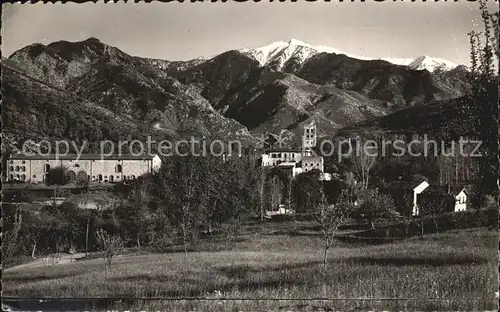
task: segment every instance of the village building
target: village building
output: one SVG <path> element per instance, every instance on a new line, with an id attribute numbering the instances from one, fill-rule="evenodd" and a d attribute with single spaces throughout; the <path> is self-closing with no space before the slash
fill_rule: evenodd
<path id="1" fill-rule="evenodd" d="M 304 134 L 302 140 L 302 150 L 295 149 L 283 148 L 271 149 L 261 155 L 261 165 L 265 167 L 277 167 L 290 174 L 292 178 L 301 173 L 317 170 L 321 173 L 320 178 L 322 180 L 331 180 L 332 175 L 324 172 L 324 161 L 323 157 L 316 154 L 314 150 L 317 143 L 317 131 L 315 123 L 312 123 L 304 126 Z"/>
<path id="2" fill-rule="evenodd" d="M 161 166 L 161 160 L 158 155 L 113 155 L 109 156 L 97 154 L 83 154 L 78 156 L 77 154 L 59 155 L 52 154 L 48 155 L 35 155 L 15 154 L 9 157 L 7 169 L 7 181 L 12 181 L 28 183 L 43 183 L 47 181 L 47 176 L 51 169 L 58 168 L 65 168 L 65 177 L 68 183 L 80 181 L 95 182 L 119 182 L 136 179 L 138 176 L 155 171 Z"/>
<path id="3" fill-rule="evenodd" d="M 395 181 L 389 184 L 389 186 L 385 189 L 394 200 L 396 205 L 401 211 L 397 211 L 405 215 L 408 215 L 411 210 L 411 215 L 415 216 L 419 215 L 418 196 L 420 194 L 429 186 L 429 183 L 423 179 L 413 181 Z M 406 211 L 409 207 L 410 211 Z"/>

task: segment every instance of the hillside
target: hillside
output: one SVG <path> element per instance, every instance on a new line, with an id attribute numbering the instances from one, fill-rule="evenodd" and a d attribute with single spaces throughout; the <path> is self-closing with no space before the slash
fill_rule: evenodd
<path id="1" fill-rule="evenodd" d="M 470 105 L 470 101 L 466 96 L 461 98 L 436 102 L 428 105 L 419 105 L 406 108 L 385 116 L 368 120 L 340 129 L 337 133 L 338 136 L 347 136 L 368 133 L 374 134 L 378 133 L 382 134 L 386 133 L 405 134 L 417 133 L 424 134 L 424 133 L 447 140 L 451 139 L 456 140 L 461 136 L 475 137 L 478 134 L 473 132 L 468 121 L 470 117 L 465 113 L 467 105 Z"/>
<path id="2" fill-rule="evenodd" d="M 160 138 L 167 139 L 187 137 L 192 135 L 226 139 L 239 139 L 247 143 L 253 140 L 246 128 L 234 120 L 222 116 L 195 90 L 166 75 L 165 71 L 151 65 L 141 59 L 132 57 L 115 48 L 103 44 L 96 39 L 91 38 L 85 41 L 73 43 L 62 41 L 45 46 L 38 44 L 28 46 L 18 51 L 2 63 L 2 90 L 5 98 L 4 109 L 8 114 L 4 121 L 4 130 L 8 133 L 39 137 L 84 138 L 94 142 L 103 139 L 141 138 L 149 134 L 155 134 Z M 91 108 L 94 118 L 87 122 L 86 113 L 80 111 L 82 107 Z M 55 116 L 56 121 L 47 126 L 51 116 Z M 114 120 L 100 120 L 109 116 Z M 141 128 L 141 135 L 133 129 Z M 99 127 L 95 125 L 94 119 L 98 120 Z M 32 113 L 26 115 L 26 108 Z M 70 130 L 70 126 L 79 125 Z"/>
<path id="3" fill-rule="evenodd" d="M 332 84 L 339 88 L 355 91 L 369 98 L 385 101 L 396 109 L 403 108 L 410 105 L 426 104 L 432 101 L 456 98 L 464 95 L 467 90 L 468 86 L 461 77 L 453 72 L 433 74 L 426 70 L 416 70 L 403 66 L 396 65 L 380 60 L 367 61 L 355 59 L 342 55 L 322 53 L 311 58 L 297 71 L 296 75 L 312 83 L 319 84 Z"/>

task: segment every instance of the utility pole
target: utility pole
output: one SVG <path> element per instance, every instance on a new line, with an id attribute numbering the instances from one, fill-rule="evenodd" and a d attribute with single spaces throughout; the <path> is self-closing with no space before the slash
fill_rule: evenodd
<path id="1" fill-rule="evenodd" d="M 90 217 L 87 218 L 86 231 L 86 236 L 85 251 L 85 255 L 87 258 L 88 254 L 88 241 L 89 231 L 89 227 Z"/>
<path id="2" fill-rule="evenodd" d="M 264 220 L 264 192 L 265 174 L 265 168 L 261 167 L 261 174 L 260 193 L 260 202 L 261 210 L 261 222 L 265 221 Z"/>

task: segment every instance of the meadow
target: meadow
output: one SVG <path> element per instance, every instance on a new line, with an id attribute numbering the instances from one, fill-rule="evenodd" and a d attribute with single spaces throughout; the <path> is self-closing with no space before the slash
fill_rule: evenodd
<path id="1" fill-rule="evenodd" d="M 473 229 L 426 235 L 390 243 L 373 245 L 338 241 L 329 252 L 327 269 L 322 268 L 322 239 L 312 231 L 296 232 L 295 236 L 283 232 L 292 225 L 282 225 L 283 229 L 258 232 L 246 232 L 226 250 L 164 253 L 129 254 L 117 257 L 105 278 L 104 261 L 100 259 L 87 260 L 47 267 L 5 271 L 3 275 L 3 296 L 69 298 L 102 297 L 113 298 L 143 298 L 139 300 L 102 300 L 86 306 L 94 309 L 191 310 L 211 311 L 236 309 L 245 311 L 272 310 L 388 309 L 393 310 L 497 310 L 498 231 Z M 205 250 L 211 250 L 208 240 Z"/>

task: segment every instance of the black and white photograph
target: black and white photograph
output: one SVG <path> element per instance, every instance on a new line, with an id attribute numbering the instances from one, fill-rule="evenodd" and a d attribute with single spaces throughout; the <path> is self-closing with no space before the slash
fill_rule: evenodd
<path id="1" fill-rule="evenodd" d="M 499 307 L 499 115 L 500 49 L 499 2 L 492 0 L 463 1 L 387 0 L 331 1 L 182 1 L 47 3 L 3 3 L 1 9 L 2 311 L 497 311 Z"/>

